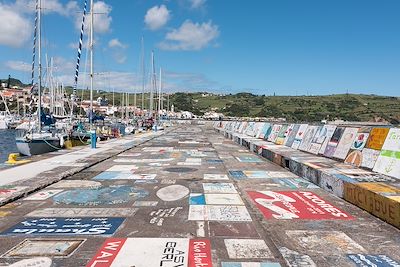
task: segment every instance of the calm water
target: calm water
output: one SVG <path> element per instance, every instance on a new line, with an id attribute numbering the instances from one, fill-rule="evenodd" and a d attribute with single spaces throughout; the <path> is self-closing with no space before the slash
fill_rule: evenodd
<path id="1" fill-rule="evenodd" d="M 15 142 L 15 130 L 0 130 L 0 164 L 4 163 L 8 158 L 9 153 L 15 153 L 18 151 Z"/>

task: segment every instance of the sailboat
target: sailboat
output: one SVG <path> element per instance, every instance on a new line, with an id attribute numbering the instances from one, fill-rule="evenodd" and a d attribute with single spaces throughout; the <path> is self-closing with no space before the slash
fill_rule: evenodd
<path id="1" fill-rule="evenodd" d="M 42 75 L 41 52 L 41 0 L 36 0 L 36 11 L 34 39 L 32 73 L 32 84 L 33 86 L 34 74 L 34 68 L 36 44 L 36 33 L 38 36 L 37 40 L 38 48 L 38 81 L 37 88 L 38 92 L 37 109 L 36 113 L 37 117 L 37 122 L 32 124 L 29 130 L 17 132 L 16 137 L 16 142 L 17 148 L 20 154 L 28 156 L 36 155 L 54 151 L 62 148 L 64 144 L 64 139 L 66 135 L 62 133 L 58 133 L 55 128 L 50 127 L 55 122 L 53 118 L 45 114 L 42 108 Z M 44 126 L 41 126 L 43 122 Z"/>
<path id="2" fill-rule="evenodd" d="M 74 108 L 76 104 L 77 95 L 77 91 L 79 72 L 80 67 L 81 63 L 81 59 L 83 43 L 85 25 L 87 9 L 87 0 L 85 0 L 84 3 L 83 15 L 82 19 L 81 28 L 78 47 L 77 53 L 77 57 L 75 73 L 74 81 L 73 92 L 71 96 L 70 115 L 70 120 L 69 120 L 71 128 L 69 137 L 71 146 L 77 146 L 86 145 L 91 136 L 90 132 L 85 128 L 84 122 L 82 122 L 79 116 L 75 116 L 74 112 Z M 84 90 L 82 90 L 81 102 L 83 99 L 83 94 Z M 91 8 L 92 10 L 93 4 L 91 0 Z M 94 22 L 90 22 L 90 27 L 92 31 L 91 24 Z M 88 46 L 92 46 L 91 42 Z M 80 107 L 82 109 L 82 103 Z M 92 42 L 91 40 L 88 41 Z"/>
<path id="3" fill-rule="evenodd" d="M 4 111 L 0 111 L 0 130 L 3 130 L 8 129 L 9 121 L 10 123 L 8 116 L 8 114 Z"/>
<path id="4" fill-rule="evenodd" d="M 5 107 L 5 111 L 0 111 L 0 130 L 8 129 L 11 121 L 11 114 L 8 108 L 8 106 L 6 100 L 4 99 L 2 94 L 0 94 L 1 100 L 2 100 Z"/>

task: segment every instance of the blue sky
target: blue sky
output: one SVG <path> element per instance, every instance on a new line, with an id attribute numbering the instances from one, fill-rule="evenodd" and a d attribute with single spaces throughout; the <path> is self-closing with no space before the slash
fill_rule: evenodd
<path id="1" fill-rule="evenodd" d="M 132 0 L 128 1 L 114 0 L 95 1 L 97 15 L 95 21 L 96 42 L 95 55 L 96 86 L 103 89 L 130 90 L 140 90 L 140 78 L 138 74 L 140 63 L 140 39 L 144 35 L 146 66 L 148 72 L 151 50 L 155 51 L 157 68 L 163 67 L 165 89 L 171 91 L 192 91 L 205 90 L 224 93 L 247 91 L 259 94 L 293 95 L 342 93 L 347 92 L 400 96 L 400 0 L 341 0 L 331 1 L 309 0 L 300 1 L 288 0 L 273 1 L 269 0 Z M 43 53 L 54 58 L 54 77 L 66 84 L 72 84 L 74 72 L 83 0 L 42 0 L 44 7 L 43 23 L 45 43 Z M 0 0 L 0 77 L 11 75 L 28 83 L 32 47 L 34 0 Z M 80 75 L 80 87 L 85 86 L 85 74 Z M 85 71 L 85 52 L 82 57 L 81 71 Z"/>

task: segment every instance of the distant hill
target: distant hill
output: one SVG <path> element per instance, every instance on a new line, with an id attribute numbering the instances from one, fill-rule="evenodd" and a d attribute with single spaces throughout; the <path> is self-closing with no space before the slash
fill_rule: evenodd
<path id="1" fill-rule="evenodd" d="M 175 93 L 170 95 L 170 105 L 174 105 L 176 111 L 190 111 L 197 115 L 202 115 L 208 111 L 213 111 L 221 113 L 227 116 L 240 117 L 283 117 L 292 122 L 319 122 L 324 119 L 329 120 L 340 119 L 350 121 L 382 121 L 389 122 L 396 125 L 400 123 L 400 98 L 396 97 L 358 94 L 345 94 L 314 96 L 272 96 L 256 95 L 249 93 L 240 93 L 236 94 L 220 95 L 204 92 L 197 92 L 195 93 Z M 112 92 L 106 91 L 100 91 L 98 94 L 95 90 L 94 99 L 98 97 L 108 98 L 110 105 L 113 99 Z M 116 92 L 114 98 L 115 105 L 119 105 L 122 101 L 122 94 Z M 78 96 L 88 100 L 89 96 L 89 90 L 84 90 L 82 96 L 82 91 L 78 90 Z M 26 86 L 20 80 L 11 78 L 11 85 Z M 145 94 L 145 108 L 148 107 L 149 94 Z M 67 95 L 72 93 L 72 87 L 66 87 Z M 134 97 L 131 92 L 129 103 L 134 104 Z M 137 104 L 140 105 L 141 101 L 141 97 L 138 93 L 137 98 Z M 7 79 L 1 79 L 2 82 L 7 82 Z M 168 106 L 164 101 L 164 107 Z"/>
<path id="2" fill-rule="evenodd" d="M 10 86 L 12 86 L 25 87 L 29 85 L 23 83 L 18 79 L 14 78 L 10 78 Z M 6 83 L 7 85 L 8 79 L 9 78 L 4 78 L 6 79 L 0 79 L 0 83 Z"/>
<path id="3" fill-rule="evenodd" d="M 331 120 L 340 119 L 351 121 L 386 121 L 395 124 L 399 124 L 400 120 L 400 98 L 394 97 L 371 95 L 345 94 L 317 96 L 264 96 L 254 95 L 250 93 L 243 93 L 224 95 L 219 95 L 203 93 L 176 93 L 171 96 L 171 101 L 177 110 L 188 110 L 199 115 L 211 110 L 222 113 L 227 116 L 254 117 L 285 117 L 289 121 L 294 121 L 298 122 L 302 121 L 315 122 L 325 119 Z"/>

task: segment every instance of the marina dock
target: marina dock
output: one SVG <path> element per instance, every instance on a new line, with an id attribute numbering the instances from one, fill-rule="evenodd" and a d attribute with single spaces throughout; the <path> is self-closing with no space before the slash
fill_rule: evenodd
<path id="1" fill-rule="evenodd" d="M 323 185 L 316 167 L 302 167 L 301 156 L 315 163 L 322 156 L 315 156 L 230 130 L 216 123 L 188 121 L 161 131 L 128 136 L 100 143 L 97 149 L 85 148 L 50 153 L 41 160 L 0 171 L 0 266 L 98 266 L 154 267 L 184 266 L 259 267 L 297 266 L 374 266 L 383 267 L 400 265 L 400 207 L 395 205 L 382 216 L 346 196 L 347 185 Z M 322 160 L 326 169 L 335 169 Z M 340 195 L 336 188 L 344 188 Z M 357 188 L 353 191 L 362 192 Z"/>

